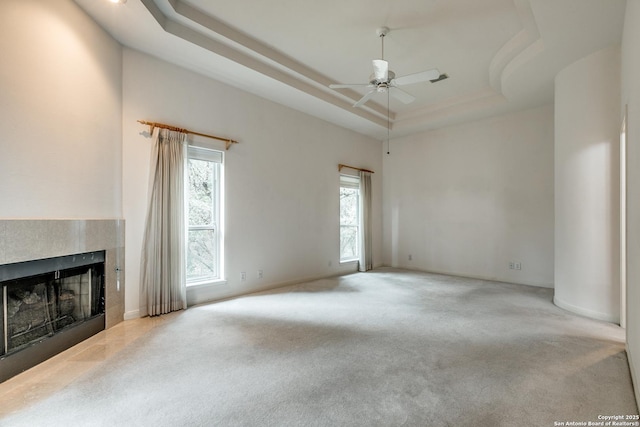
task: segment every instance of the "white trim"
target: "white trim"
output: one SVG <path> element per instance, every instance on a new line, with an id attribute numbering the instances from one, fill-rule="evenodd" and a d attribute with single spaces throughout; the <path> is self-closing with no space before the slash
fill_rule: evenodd
<path id="1" fill-rule="evenodd" d="M 339 236 L 340 245 L 338 254 L 339 256 L 339 261 L 341 264 L 350 262 L 359 261 L 361 252 L 360 243 L 362 230 L 361 217 L 361 207 L 360 180 L 359 176 L 346 175 L 341 173 L 339 177 L 339 191 L 340 193 L 342 188 L 353 190 L 357 190 L 356 195 L 357 199 L 356 208 L 356 224 L 342 224 L 341 219 L 342 198 L 339 199 L 339 211 L 338 215 L 339 223 Z M 356 238 L 356 255 L 352 258 L 342 258 L 342 230 L 343 226 L 356 227 L 357 231 Z"/>
<path id="2" fill-rule="evenodd" d="M 628 107 L 625 103 L 620 133 L 619 149 L 620 153 L 620 162 L 619 166 L 620 172 L 620 326 L 626 329 L 627 305 L 626 301 L 627 287 L 627 140 L 626 140 L 628 113 L 627 114 Z"/>
<path id="3" fill-rule="evenodd" d="M 199 282 L 195 282 L 186 285 L 187 289 L 192 288 L 190 289 L 195 289 L 199 287 L 207 287 L 211 286 L 226 285 L 228 280 L 224 279 L 217 279 L 215 280 L 211 280 Z"/>
<path id="4" fill-rule="evenodd" d="M 185 199 L 184 203 L 185 219 L 185 285 L 187 289 L 195 287 L 224 281 L 225 273 L 224 262 L 224 152 L 219 150 L 191 145 L 188 145 L 188 154 L 185 160 Z M 212 224 L 204 226 L 189 226 L 189 169 L 188 160 L 196 160 L 209 162 L 215 164 L 213 177 L 216 182 L 214 186 L 213 199 L 213 203 L 216 208 L 214 212 L 214 216 Z M 213 230 L 216 250 L 218 257 L 217 262 L 218 277 L 209 279 L 189 281 L 187 274 L 186 267 L 188 260 L 188 241 L 190 232 L 198 229 L 205 230 Z"/>
<path id="5" fill-rule="evenodd" d="M 418 268 L 414 266 L 400 264 L 392 265 L 383 265 L 382 266 L 407 270 L 436 274 L 447 275 L 465 278 L 482 280 L 499 282 L 522 285 L 527 286 L 531 286 L 552 289 L 555 287 L 553 283 L 547 283 L 524 280 L 503 277 L 487 276 L 462 273 L 451 271 Z"/>
<path id="6" fill-rule="evenodd" d="M 296 279 L 267 285 L 250 290 L 233 294 L 229 294 L 222 296 L 207 296 L 207 290 L 210 291 L 215 288 L 213 285 L 200 287 L 192 290 L 195 292 L 189 292 L 190 288 L 187 288 L 187 302 L 188 308 L 197 305 L 218 302 L 269 291 L 284 287 L 300 284 L 313 281 L 342 276 L 344 275 L 358 273 L 356 264 L 351 268 L 345 268 L 340 271 L 329 274 Z"/>
<path id="7" fill-rule="evenodd" d="M 140 318 L 140 310 L 133 310 L 124 313 L 123 320 L 127 321 L 128 320 L 132 320 Z"/>
<path id="8" fill-rule="evenodd" d="M 188 158 L 193 158 L 201 160 L 204 160 L 216 163 L 224 163 L 224 152 L 216 149 L 208 148 L 192 145 L 188 145 Z"/>
<path id="9" fill-rule="evenodd" d="M 349 175 L 342 173 L 340 175 L 340 187 L 350 188 L 359 190 L 360 186 L 360 178 L 359 176 Z"/>
<path id="10" fill-rule="evenodd" d="M 565 302 L 557 298 L 555 295 L 553 301 L 556 306 L 557 306 L 573 313 L 594 319 L 608 322 L 618 324 L 619 322 L 619 317 L 605 313 L 600 312 L 576 306 Z"/>

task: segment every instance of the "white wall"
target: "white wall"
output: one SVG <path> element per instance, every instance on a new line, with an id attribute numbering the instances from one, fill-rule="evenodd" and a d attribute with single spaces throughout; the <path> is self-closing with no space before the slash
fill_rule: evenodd
<path id="1" fill-rule="evenodd" d="M 553 231 L 554 227 L 553 194 L 553 106 L 538 108 L 415 135 L 391 141 L 391 155 L 384 155 L 384 264 L 401 267 L 550 287 L 553 283 Z M 508 261 L 521 262 L 522 270 L 509 270 Z"/>
<path id="2" fill-rule="evenodd" d="M 618 45 L 592 53 L 563 69 L 555 78 L 555 168 L 556 172 L 555 193 L 555 303 L 568 310 L 605 321 L 618 322 L 620 302 L 619 267 L 619 207 L 620 51 Z"/>
<path id="3" fill-rule="evenodd" d="M 45 218 L 49 219 L 72 218 L 119 218 L 121 214 L 121 47 L 72 2 L 67 0 L 1 0 L 0 5 L 0 128 L 0 196 L 0 218 Z"/>
<path id="4" fill-rule="evenodd" d="M 640 82 L 638 78 L 640 74 L 640 1 L 627 1 L 622 47 L 622 74 L 621 106 L 628 105 L 627 143 L 627 242 L 627 349 L 631 371 L 634 381 L 636 400 L 640 403 L 640 310 L 640 252 Z"/>
<path id="5" fill-rule="evenodd" d="M 226 152 L 226 275 L 229 283 L 191 294 L 190 299 L 222 298 L 294 281 L 353 271 L 357 265 L 339 265 L 339 186 L 338 162 L 374 170 L 374 263 L 380 265 L 382 261 L 381 183 L 382 167 L 380 142 L 317 119 L 132 50 L 124 49 L 124 210 L 127 226 L 126 317 L 135 317 L 138 309 L 140 251 L 146 210 L 149 162 L 151 140 L 144 135 L 149 129 L 135 122 L 139 119 L 162 122 L 202 132 L 226 136 L 241 141 Z M 241 271 L 247 271 L 247 281 L 240 282 Z M 257 269 L 264 270 L 264 279 L 257 279 Z M 197 139 L 201 143 L 210 143 L 205 139 Z"/>

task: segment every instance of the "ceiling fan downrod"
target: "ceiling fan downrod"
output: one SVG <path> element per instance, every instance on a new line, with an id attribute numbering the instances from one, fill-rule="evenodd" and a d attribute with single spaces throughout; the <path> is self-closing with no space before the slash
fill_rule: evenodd
<path id="1" fill-rule="evenodd" d="M 388 27 L 384 26 L 383 27 L 379 27 L 376 31 L 376 33 L 380 38 L 381 39 L 382 51 L 381 59 L 384 60 L 384 37 L 388 34 L 390 30 Z"/>

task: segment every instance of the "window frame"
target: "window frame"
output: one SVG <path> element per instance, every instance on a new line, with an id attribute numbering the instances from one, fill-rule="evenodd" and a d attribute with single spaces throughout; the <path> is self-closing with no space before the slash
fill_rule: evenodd
<path id="1" fill-rule="evenodd" d="M 211 284 L 226 283 L 224 268 L 224 161 L 224 151 L 191 145 L 187 146 L 187 155 L 185 161 L 185 203 L 184 207 L 185 215 L 185 276 L 184 280 L 187 288 Z M 190 185 L 189 180 L 189 159 L 212 162 L 217 165 L 214 170 L 214 182 L 216 182 L 213 192 L 212 198 L 213 210 L 213 220 L 211 225 L 190 225 L 189 216 Z M 189 252 L 189 232 L 199 230 L 214 230 L 214 243 L 217 267 L 217 276 L 189 280 L 187 276 L 187 271 Z"/>
<path id="2" fill-rule="evenodd" d="M 360 178 L 357 176 L 344 174 L 340 174 L 339 187 L 339 191 L 343 188 L 353 189 L 357 190 L 356 211 L 356 252 L 353 257 L 345 258 L 342 257 L 342 231 L 343 227 L 354 227 L 354 224 L 343 224 L 341 220 L 341 216 L 339 213 L 339 241 L 340 245 L 339 250 L 339 260 L 340 264 L 350 263 L 358 261 L 361 253 L 360 242 L 360 233 L 362 232 L 362 228 L 360 210 Z M 342 198 L 339 201 L 339 212 L 341 212 L 341 208 Z"/>

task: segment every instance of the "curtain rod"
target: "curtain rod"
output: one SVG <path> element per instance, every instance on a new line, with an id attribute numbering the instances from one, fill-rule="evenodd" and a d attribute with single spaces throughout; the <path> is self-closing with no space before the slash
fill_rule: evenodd
<path id="1" fill-rule="evenodd" d="M 228 150 L 232 144 L 239 142 L 228 138 L 224 138 L 212 135 L 191 131 L 187 129 L 177 127 L 155 122 L 151 122 L 142 120 L 138 120 L 139 123 L 150 126 L 150 133 L 153 134 L 154 127 L 160 128 L 201 136 L 226 142 L 226 148 Z"/>
<path id="2" fill-rule="evenodd" d="M 343 167 L 344 168 L 347 168 L 365 172 L 374 173 L 374 171 L 369 170 L 355 167 L 344 164 L 339 164 L 338 166 L 338 170 L 341 171 Z"/>

